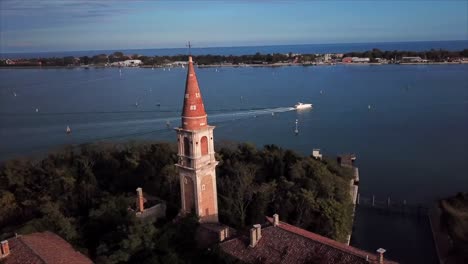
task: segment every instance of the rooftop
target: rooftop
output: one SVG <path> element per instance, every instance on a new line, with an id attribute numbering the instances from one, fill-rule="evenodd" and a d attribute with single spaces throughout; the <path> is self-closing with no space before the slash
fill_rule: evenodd
<path id="1" fill-rule="evenodd" d="M 288 264 L 311 263 L 358 264 L 378 263 L 379 257 L 376 255 L 333 240 L 280 221 L 278 226 L 272 226 L 273 220 L 274 219 L 267 217 L 268 222 L 261 230 L 262 235 L 255 247 L 249 247 L 249 238 L 246 236 L 240 236 L 224 242 L 220 244 L 221 249 L 226 253 L 246 263 L 281 263 Z M 396 264 L 396 262 L 384 260 L 384 264 Z"/>
<path id="2" fill-rule="evenodd" d="M 83 254 L 73 249 L 73 247 L 67 242 L 56 234 L 47 231 L 40 233 L 34 233 L 27 235 L 23 235 L 11 238 L 7 240 L 9 245 L 10 251 L 9 255 L 3 258 L 4 264 L 83 264 L 92 264 L 93 262 Z"/>

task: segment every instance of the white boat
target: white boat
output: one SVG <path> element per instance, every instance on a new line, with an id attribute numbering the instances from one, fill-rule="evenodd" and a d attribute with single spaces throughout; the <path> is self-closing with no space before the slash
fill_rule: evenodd
<path id="1" fill-rule="evenodd" d="M 293 107 L 297 110 L 307 109 L 312 108 L 312 104 L 306 104 L 299 102 Z"/>
<path id="2" fill-rule="evenodd" d="M 71 129 L 68 125 L 66 128 L 66 133 L 69 134 L 71 133 Z"/>

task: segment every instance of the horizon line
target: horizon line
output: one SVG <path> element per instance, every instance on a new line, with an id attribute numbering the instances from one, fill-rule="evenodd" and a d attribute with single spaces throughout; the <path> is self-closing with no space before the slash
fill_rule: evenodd
<path id="1" fill-rule="evenodd" d="M 194 47 L 191 49 L 197 49 L 220 48 L 231 48 L 254 47 L 263 47 L 286 46 L 292 46 L 315 45 L 331 45 L 354 44 L 368 44 L 393 43 L 404 43 L 427 42 L 449 42 L 468 41 L 468 39 L 459 39 L 457 40 L 426 40 L 404 41 L 387 41 L 365 42 L 346 42 L 324 43 L 314 43 L 292 44 L 278 44 L 256 45 L 250 45 L 228 46 L 214 46 Z M 113 49 L 115 48 L 107 49 L 95 49 L 73 50 L 65 50 L 43 51 L 31 51 L 9 52 L 0 52 L 0 54 L 17 54 L 40 53 L 68 52 L 84 52 L 88 51 L 92 52 L 101 51 L 111 51 L 134 50 L 157 50 L 180 49 L 184 49 L 184 47 L 164 47 L 160 48 L 129 48 Z"/>

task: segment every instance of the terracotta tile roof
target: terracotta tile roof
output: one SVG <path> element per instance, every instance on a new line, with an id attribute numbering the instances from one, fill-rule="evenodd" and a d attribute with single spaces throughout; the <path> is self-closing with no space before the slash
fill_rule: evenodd
<path id="1" fill-rule="evenodd" d="M 192 58 L 193 57 L 189 56 L 188 68 L 187 72 L 185 93 L 184 98 L 184 104 L 182 114 L 182 129 L 194 130 L 206 127 L 207 125 L 207 114 L 206 114 L 201 94 L 193 64 Z"/>
<path id="2" fill-rule="evenodd" d="M 75 251 L 72 246 L 56 234 L 49 232 L 43 232 L 41 233 L 33 233 L 28 235 L 24 235 L 8 239 L 10 250 L 10 254 L 4 258 L 4 264 L 92 264 L 93 262 L 88 258 L 79 252 Z"/>
<path id="3" fill-rule="evenodd" d="M 262 229 L 262 237 L 254 248 L 249 247 L 249 238 L 244 236 L 231 239 L 220 244 L 221 249 L 226 253 L 246 263 L 277 263 L 288 264 L 311 263 L 358 264 L 378 263 L 378 256 L 374 254 L 343 244 L 308 231 L 282 222 L 276 227 L 272 226 L 273 218 L 267 218 L 269 223 Z M 385 260 L 384 264 L 396 264 L 396 262 Z M 367 256 L 370 261 L 365 261 Z"/>

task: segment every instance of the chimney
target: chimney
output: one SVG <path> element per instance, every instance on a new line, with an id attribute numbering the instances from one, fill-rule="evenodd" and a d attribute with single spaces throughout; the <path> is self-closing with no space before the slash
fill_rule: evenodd
<path id="1" fill-rule="evenodd" d="M 225 228 L 219 231 L 219 242 L 225 241 L 224 240 L 229 238 L 229 227 L 225 227 Z"/>
<path id="2" fill-rule="evenodd" d="M 384 263 L 384 259 L 383 255 L 386 251 L 385 249 L 381 248 L 380 247 L 377 251 L 379 254 L 379 264 L 383 264 Z"/>
<path id="3" fill-rule="evenodd" d="M 261 225 L 259 224 L 254 224 L 256 225 L 252 225 L 254 226 L 252 227 L 256 229 L 256 233 L 257 241 L 259 241 L 260 240 L 262 236 L 261 235 Z"/>
<path id="4" fill-rule="evenodd" d="M 9 245 L 8 241 L 6 240 L 0 242 L 1 244 L 0 257 L 4 257 L 8 256 L 10 252 Z"/>
<path id="5" fill-rule="evenodd" d="M 137 195 L 136 203 L 137 211 L 138 212 L 143 212 L 144 210 L 144 200 L 143 196 L 142 187 L 141 189 L 140 187 L 136 189 Z"/>
<path id="6" fill-rule="evenodd" d="M 278 226 L 279 224 L 279 215 L 278 214 L 274 214 L 273 216 L 274 222 L 273 221 L 274 226 Z"/>
<path id="7" fill-rule="evenodd" d="M 250 231 L 250 245 L 248 246 L 253 247 L 255 247 L 258 241 L 257 238 L 257 233 L 256 228 L 251 228 Z"/>

